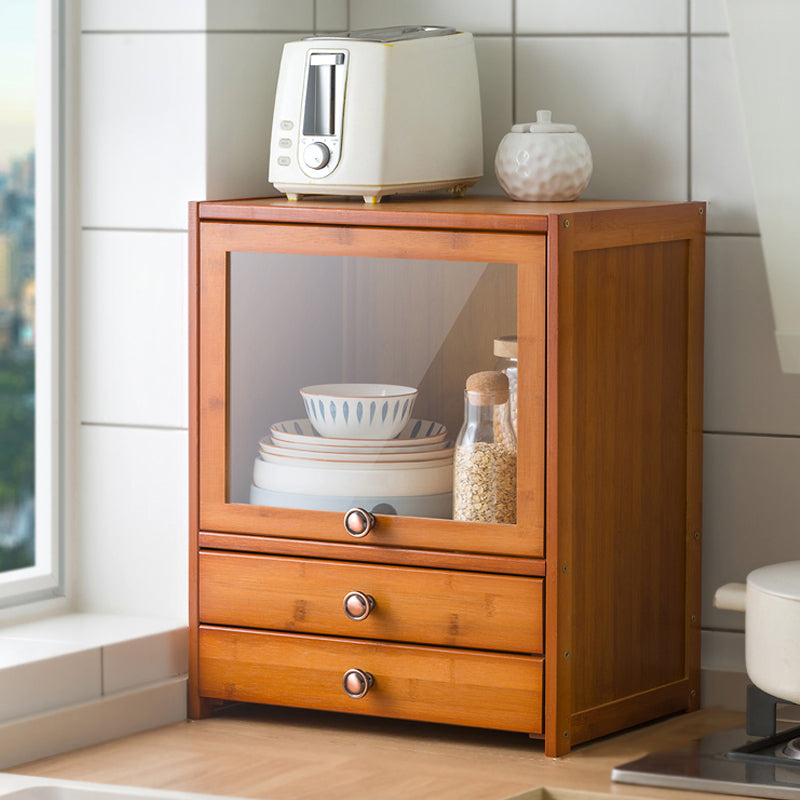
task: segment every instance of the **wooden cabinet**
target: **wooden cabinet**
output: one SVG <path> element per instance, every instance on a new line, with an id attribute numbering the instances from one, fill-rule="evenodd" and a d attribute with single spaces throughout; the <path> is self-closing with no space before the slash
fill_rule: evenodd
<path id="1" fill-rule="evenodd" d="M 548 755 L 561 755 L 577 743 L 670 713 L 699 707 L 704 204 L 581 201 L 561 204 L 517 203 L 500 198 L 434 198 L 397 198 L 376 207 L 331 200 L 294 203 L 281 199 L 193 203 L 190 210 L 190 591 L 190 716 L 203 716 L 220 701 L 237 700 L 519 731 L 543 738 Z M 343 497 L 325 497 L 313 481 L 265 493 L 250 483 L 255 460 L 272 424 L 305 417 L 298 390 L 304 385 L 340 381 L 403 383 L 420 387 L 415 417 L 444 423 L 454 439 L 462 421 L 465 376 L 493 367 L 492 340 L 515 333 L 518 343 L 517 515 L 515 524 L 456 522 L 430 505 L 407 505 L 408 497 L 374 497 L 375 528 L 361 539 L 347 533 Z M 304 492 L 313 497 L 312 508 L 293 503 Z"/>

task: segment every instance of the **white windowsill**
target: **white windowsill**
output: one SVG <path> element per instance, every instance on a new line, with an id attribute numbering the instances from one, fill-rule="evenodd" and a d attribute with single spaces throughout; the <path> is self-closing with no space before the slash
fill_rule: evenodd
<path id="1" fill-rule="evenodd" d="M 100 614 L 66 614 L 42 620 L 0 628 L 0 763 L 1 769 L 57 753 L 186 718 L 186 677 L 188 657 L 188 633 L 185 623 L 172 620 Z"/>

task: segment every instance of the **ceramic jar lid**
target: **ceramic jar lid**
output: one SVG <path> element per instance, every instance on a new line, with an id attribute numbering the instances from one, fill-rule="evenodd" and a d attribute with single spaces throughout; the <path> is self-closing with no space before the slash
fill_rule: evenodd
<path id="1" fill-rule="evenodd" d="M 524 123 L 512 125 L 511 132 L 516 133 L 576 133 L 578 128 L 574 125 L 566 123 L 558 123 L 552 122 L 552 114 L 550 110 L 537 110 L 537 121 L 534 123 Z"/>

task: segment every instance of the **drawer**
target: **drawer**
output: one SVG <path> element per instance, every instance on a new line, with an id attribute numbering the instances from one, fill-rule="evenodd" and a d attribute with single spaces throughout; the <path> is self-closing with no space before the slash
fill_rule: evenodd
<path id="1" fill-rule="evenodd" d="M 208 551 L 202 551 L 199 560 L 199 618 L 201 623 L 352 637 L 535 654 L 543 651 L 543 580 L 538 578 L 366 564 Z M 374 606 L 364 619 L 352 619 L 345 611 L 345 597 L 355 591 L 374 601 Z M 359 597 L 351 598 L 351 612 L 358 609 Z"/>
<path id="2" fill-rule="evenodd" d="M 543 659 L 535 657 L 474 652 L 279 633 L 271 633 L 201 626 L 199 630 L 199 693 L 205 697 L 472 726 L 538 734 L 542 732 Z M 363 697 L 353 698 L 344 691 L 345 673 L 355 668 L 371 675 L 374 682 Z"/>

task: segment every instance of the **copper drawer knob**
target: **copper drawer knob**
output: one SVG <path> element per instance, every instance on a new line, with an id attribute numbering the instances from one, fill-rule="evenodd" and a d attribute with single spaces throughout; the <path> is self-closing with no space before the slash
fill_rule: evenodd
<path id="1" fill-rule="evenodd" d="M 361 538 L 367 535 L 372 529 L 376 523 L 374 515 L 364 509 L 356 507 L 349 510 L 344 517 L 344 526 L 347 532 L 352 536 L 356 538 Z"/>
<path id="2" fill-rule="evenodd" d="M 352 591 L 345 596 L 343 605 L 345 613 L 350 619 L 357 621 L 367 618 L 375 606 L 375 601 L 372 596 L 358 591 Z"/>
<path id="3" fill-rule="evenodd" d="M 364 697 L 374 684 L 374 679 L 371 673 L 358 669 L 350 669 L 343 675 L 343 687 L 346 694 L 352 698 L 357 699 Z"/>

